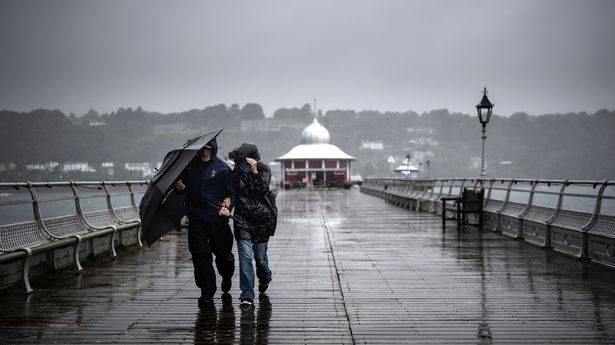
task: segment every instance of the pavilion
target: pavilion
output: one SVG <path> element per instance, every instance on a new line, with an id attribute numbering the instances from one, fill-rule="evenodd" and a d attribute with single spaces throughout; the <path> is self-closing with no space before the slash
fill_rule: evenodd
<path id="1" fill-rule="evenodd" d="M 340 186 L 350 180 L 350 169 L 351 163 L 355 158 L 347 154 L 335 145 L 329 144 L 330 136 L 329 131 L 323 126 L 315 118 L 312 124 L 306 127 L 301 134 L 301 144 L 294 147 L 285 154 L 274 161 L 280 162 L 282 173 L 282 183 L 285 187 L 310 186 Z"/>

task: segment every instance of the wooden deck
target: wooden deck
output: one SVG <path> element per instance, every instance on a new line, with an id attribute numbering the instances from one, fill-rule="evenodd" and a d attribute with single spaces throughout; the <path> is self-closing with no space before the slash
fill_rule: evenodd
<path id="1" fill-rule="evenodd" d="M 442 232 L 440 216 L 413 212 L 385 204 L 382 200 L 353 190 L 334 191 L 282 191 L 278 197 L 280 216 L 277 234 L 270 242 L 269 253 L 273 280 L 267 297 L 255 301 L 255 307 L 245 310 L 239 308 L 238 267 L 229 299 L 217 295 L 212 308 L 199 311 L 196 302 L 198 291 L 194 284 L 186 233 L 171 234 L 152 248 L 124 248 L 116 259 L 106 257 L 88 261 L 81 276 L 66 270 L 32 280 L 35 293 L 26 297 L 18 288 L 0 291 L 0 344 L 108 344 L 113 343 L 136 344 L 235 344 L 425 344 L 615 344 L 615 271 L 583 262 L 494 233 L 468 228 L 458 233 L 454 224 Z"/>

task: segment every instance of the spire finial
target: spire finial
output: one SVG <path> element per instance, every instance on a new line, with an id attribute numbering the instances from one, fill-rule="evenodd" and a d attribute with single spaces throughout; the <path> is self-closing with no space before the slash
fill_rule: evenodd
<path id="1" fill-rule="evenodd" d="M 317 119 L 317 115 L 316 104 L 316 98 L 314 98 L 314 107 L 313 111 L 314 115 L 314 119 Z"/>

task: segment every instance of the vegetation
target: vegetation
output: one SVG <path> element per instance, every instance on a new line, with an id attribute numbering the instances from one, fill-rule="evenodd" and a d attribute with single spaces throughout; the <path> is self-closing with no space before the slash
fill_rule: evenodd
<path id="1" fill-rule="evenodd" d="M 265 161 L 269 162 L 282 155 L 299 143 L 301 131 L 312 121 L 312 108 L 307 104 L 299 108 L 275 110 L 272 117 L 266 117 L 260 104 L 228 105 L 220 104 L 201 109 L 195 109 L 179 113 L 164 114 L 136 109 L 120 109 L 109 114 L 100 114 L 93 110 L 82 116 L 66 115 L 57 110 L 37 110 L 27 113 L 0 111 L 0 180 L 6 181 L 67 179 L 67 177 L 91 179 L 86 176 L 60 175 L 56 172 L 27 172 L 24 167 L 28 164 L 49 162 L 86 161 L 94 163 L 113 162 L 120 167 L 125 162 L 160 162 L 167 151 L 184 143 L 186 139 L 198 133 L 224 128 L 219 141 L 222 156 L 244 141 L 258 143 Z M 390 155 L 399 159 L 409 154 L 414 158 L 412 163 L 423 168 L 419 176 L 444 177 L 465 177 L 478 175 L 477 159 L 481 151 L 480 127 L 476 117 L 440 109 L 421 114 L 413 112 L 396 113 L 371 111 L 333 110 L 319 116 L 319 120 L 331 133 L 331 143 L 358 159 L 353 164 L 353 173 L 365 176 L 386 176 L 392 174 L 392 166 L 387 160 Z M 594 114 L 576 113 L 533 116 L 521 112 L 508 117 L 494 116 L 487 128 L 486 157 L 488 176 L 538 178 L 601 179 L 615 178 L 615 162 L 612 157 L 615 146 L 615 111 L 601 110 Z M 383 150 L 360 149 L 363 141 L 382 141 Z M 117 169 L 113 179 L 142 178 L 134 173 Z M 93 178 L 108 178 L 102 172 Z"/>

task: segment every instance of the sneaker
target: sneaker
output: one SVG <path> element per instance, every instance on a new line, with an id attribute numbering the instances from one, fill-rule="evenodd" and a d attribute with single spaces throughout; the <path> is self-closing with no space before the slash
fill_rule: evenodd
<path id="1" fill-rule="evenodd" d="M 253 300 L 249 298 L 241 298 L 240 301 L 240 307 L 250 308 L 253 304 Z"/>
<path id="2" fill-rule="evenodd" d="M 223 277 L 221 285 L 221 289 L 223 293 L 225 293 L 229 292 L 232 286 L 232 277 Z"/>
<path id="3" fill-rule="evenodd" d="M 258 289 L 261 294 L 265 294 L 268 290 L 269 286 L 269 284 L 259 284 L 259 285 Z"/>
<path id="4" fill-rule="evenodd" d="M 208 297 L 210 298 L 204 297 L 199 297 L 198 300 L 198 304 L 199 308 L 203 308 L 209 305 L 213 305 L 213 297 Z"/>

